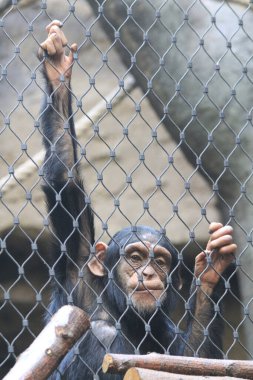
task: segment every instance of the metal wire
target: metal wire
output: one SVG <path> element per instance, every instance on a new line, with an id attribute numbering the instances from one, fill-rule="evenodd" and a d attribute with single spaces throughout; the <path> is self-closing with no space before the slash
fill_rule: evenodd
<path id="1" fill-rule="evenodd" d="M 55 274 L 55 268 L 50 264 L 49 238 L 60 241 L 51 228 L 42 193 L 43 173 L 41 142 L 43 138 L 39 120 L 40 104 L 45 89 L 40 73 L 41 63 L 35 58 L 39 45 L 46 37 L 45 26 L 54 19 L 61 20 L 70 45 L 73 41 L 78 43 L 78 53 L 75 58 L 72 83 L 74 118 L 76 122 L 79 162 L 87 184 L 85 197 L 92 202 L 97 233 L 96 240 L 109 240 L 120 227 L 147 224 L 167 233 L 177 248 L 185 284 L 181 292 L 176 291 L 179 304 L 177 311 L 170 318 L 178 335 L 185 324 L 189 309 L 189 288 L 192 277 L 195 254 L 205 248 L 209 221 L 216 220 L 233 224 L 238 251 L 235 263 L 223 281 L 225 289 L 215 307 L 225 326 L 223 358 L 253 359 L 252 321 L 252 301 L 253 265 L 252 256 L 253 172 L 253 131 L 252 127 L 253 81 L 253 24 L 252 1 L 150 0 L 85 1 L 81 0 L 24 1 L 0 2 L 0 145 L 0 269 L 0 374 L 4 375 L 17 357 L 37 335 L 43 324 L 43 316 L 48 308 L 50 290 Z M 203 341 L 208 338 L 211 319 L 203 332 Z M 79 273 L 79 281 L 84 281 L 82 270 L 73 262 Z M 62 253 L 72 260 L 62 243 Z M 116 330 L 121 330 L 120 320 L 115 320 Z M 69 303 L 73 301 L 73 292 L 68 295 Z M 152 334 L 147 323 L 146 336 Z M 134 350 L 139 352 L 143 340 Z M 219 306 L 222 301 L 225 306 L 223 311 Z M 132 308 L 131 296 L 127 307 Z M 112 270 L 109 281 L 114 281 Z M 98 307 L 103 300 L 98 296 Z"/>

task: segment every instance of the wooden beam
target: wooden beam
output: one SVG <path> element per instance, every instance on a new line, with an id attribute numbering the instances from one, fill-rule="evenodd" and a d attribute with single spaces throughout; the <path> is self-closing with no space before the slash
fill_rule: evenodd
<path id="1" fill-rule="evenodd" d="M 180 374 L 200 376 L 228 376 L 253 380 L 253 361 L 235 360 L 226 360 L 208 359 L 188 357 L 172 356 L 152 353 L 147 355 L 133 355 L 111 354 L 105 355 L 102 367 L 104 373 L 110 372 L 111 373 L 123 373 L 133 367 L 151 369 L 157 371 L 167 372 Z"/>
<path id="2" fill-rule="evenodd" d="M 78 339 L 89 329 L 90 325 L 88 317 L 84 311 L 77 307 L 66 305 L 57 311 L 52 318 L 32 344 L 20 355 L 16 363 L 9 373 L 5 376 L 3 380 L 46 380 L 51 373 L 56 369 L 62 359 Z"/>
<path id="3" fill-rule="evenodd" d="M 126 373 L 123 380 L 178 380 L 243 380 L 242 378 L 238 378 L 225 376 L 226 377 L 200 376 L 196 377 L 196 376 L 177 374 L 151 370 L 150 369 L 136 368 L 130 368 Z"/>

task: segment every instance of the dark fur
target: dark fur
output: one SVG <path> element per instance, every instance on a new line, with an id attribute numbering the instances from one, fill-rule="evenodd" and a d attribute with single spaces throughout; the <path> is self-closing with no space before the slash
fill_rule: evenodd
<path id="1" fill-rule="evenodd" d="M 188 313 L 189 318 L 187 331 L 183 334 L 180 330 L 176 332 L 169 318 L 170 309 L 175 307 L 174 294 L 179 282 L 177 253 L 165 235 L 148 227 L 128 228 L 121 230 L 111 239 L 104 264 L 108 271 L 108 276 L 97 278 L 90 273 L 85 264 L 89 256 L 94 254 L 94 230 L 93 213 L 79 176 L 77 161 L 77 146 L 72 115 L 70 91 L 63 83 L 59 89 L 54 89 L 47 82 L 45 99 L 41 115 L 41 123 L 46 151 L 44 166 L 44 181 L 43 190 L 47 199 L 48 211 L 57 244 L 52 255 L 52 266 L 55 271 L 55 283 L 52 294 L 52 301 L 49 309 L 50 315 L 66 303 L 72 303 L 82 308 L 91 314 L 93 328 L 84 335 L 75 348 L 69 352 L 51 379 L 88 380 L 94 379 L 94 375 L 99 373 L 99 379 L 114 380 L 123 379 L 118 375 L 103 375 L 100 370 L 103 357 L 106 352 L 127 353 L 139 353 L 144 354 L 152 351 L 176 355 L 187 354 L 187 342 L 191 334 L 191 329 L 195 307 L 194 298 Z M 168 275 L 167 296 L 162 305 L 157 304 L 157 309 L 155 313 L 149 315 L 141 316 L 131 307 L 131 302 L 118 286 L 121 274 L 115 268 L 126 243 L 140 240 L 147 231 L 151 233 L 157 239 L 157 243 L 167 248 L 172 254 L 172 271 Z M 209 328 L 209 335 L 202 346 L 201 355 L 208 357 L 220 357 L 220 351 L 214 347 L 221 347 L 221 330 L 216 317 Z M 212 306 L 203 320 L 208 321 L 215 315 Z M 61 103 L 62 90 L 66 92 L 65 101 Z M 202 341 L 203 337 L 197 336 L 195 342 Z M 46 81 L 48 76 L 44 73 Z"/>

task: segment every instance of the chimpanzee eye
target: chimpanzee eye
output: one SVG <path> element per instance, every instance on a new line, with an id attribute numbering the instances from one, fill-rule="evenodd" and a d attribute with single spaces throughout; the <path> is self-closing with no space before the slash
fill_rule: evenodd
<path id="1" fill-rule="evenodd" d="M 160 258 L 156 258 L 158 259 L 155 259 L 155 263 L 160 267 L 166 266 L 164 265 L 166 264 L 164 260 L 165 259 Z"/>
<path id="2" fill-rule="evenodd" d="M 131 261 L 134 263 L 140 263 L 142 261 L 142 257 L 138 254 L 136 253 L 132 253 L 130 257 Z"/>

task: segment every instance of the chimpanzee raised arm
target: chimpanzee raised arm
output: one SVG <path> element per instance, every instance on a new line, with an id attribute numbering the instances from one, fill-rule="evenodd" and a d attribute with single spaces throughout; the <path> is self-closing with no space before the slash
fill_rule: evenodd
<path id="1" fill-rule="evenodd" d="M 70 80 L 72 67 L 77 46 L 72 44 L 70 55 L 66 56 L 64 47 L 67 43 L 59 21 L 54 21 L 47 27 L 48 37 L 41 45 L 39 56 L 43 63 L 43 70 L 46 83 L 46 93 L 41 115 L 41 123 L 46 151 L 44 166 L 44 190 L 47 200 L 49 217 L 60 248 L 55 254 L 52 267 L 55 271 L 55 283 L 50 312 L 55 312 L 61 305 L 71 302 L 90 313 L 92 329 L 80 341 L 77 348 L 71 350 L 59 367 L 59 372 L 51 377 L 58 380 L 62 373 L 64 379 L 92 380 L 99 373 L 99 379 L 122 379 L 117 375 L 104 375 L 100 372 L 103 357 L 106 352 L 133 353 L 161 352 L 176 355 L 197 355 L 207 357 L 221 357 L 221 330 L 218 324 L 214 304 L 219 300 L 218 284 L 221 275 L 231 262 L 236 248 L 232 238 L 232 227 L 214 223 L 210 224 L 210 238 L 205 252 L 201 252 L 196 258 L 195 273 L 188 310 L 189 322 L 185 333 L 176 330 L 169 318 L 169 313 L 175 306 L 173 295 L 180 283 L 177 252 L 164 233 L 145 226 L 133 226 L 123 229 L 114 235 L 109 244 L 94 241 L 94 230 L 93 215 L 89 200 L 86 196 L 78 173 L 77 144 L 72 117 Z"/>
<path id="2" fill-rule="evenodd" d="M 46 154 L 43 167 L 45 181 L 43 188 L 46 196 L 51 224 L 58 240 L 61 253 L 57 252 L 52 262 L 59 286 L 55 288 L 56 294 L 53 298 L 50 311 L 54 313 L 58 307 L 65 303 L 70 302 L 77 292 L 72 290 L 77 287 L 79 269 L 83 266 L 90 252 L 90 248 L 94 243 L 94 229 L 93 216 L 89 202 L 85 202 L 85 194 L 82 183 L 79 177 L 76 148 L 77 144 L 72 114 L 70 78 L 77 45 L 73 43 L 69 56 L 65 56 L 66 37 L 60 28 L 61 23 L 56 20 L 47 26 L 48 38 L 41 46 L 38 53 L 39 59 L 43 60 L 43 68 L 42 72 L 46 83 L 45 93 L 41 115 L 41 122 L 43 134 L 43 142 L 46 149 Z M 71 252 L 70 256 L 65 252 Z M 47 58 L 42 57 L 47 54 Z"/>

